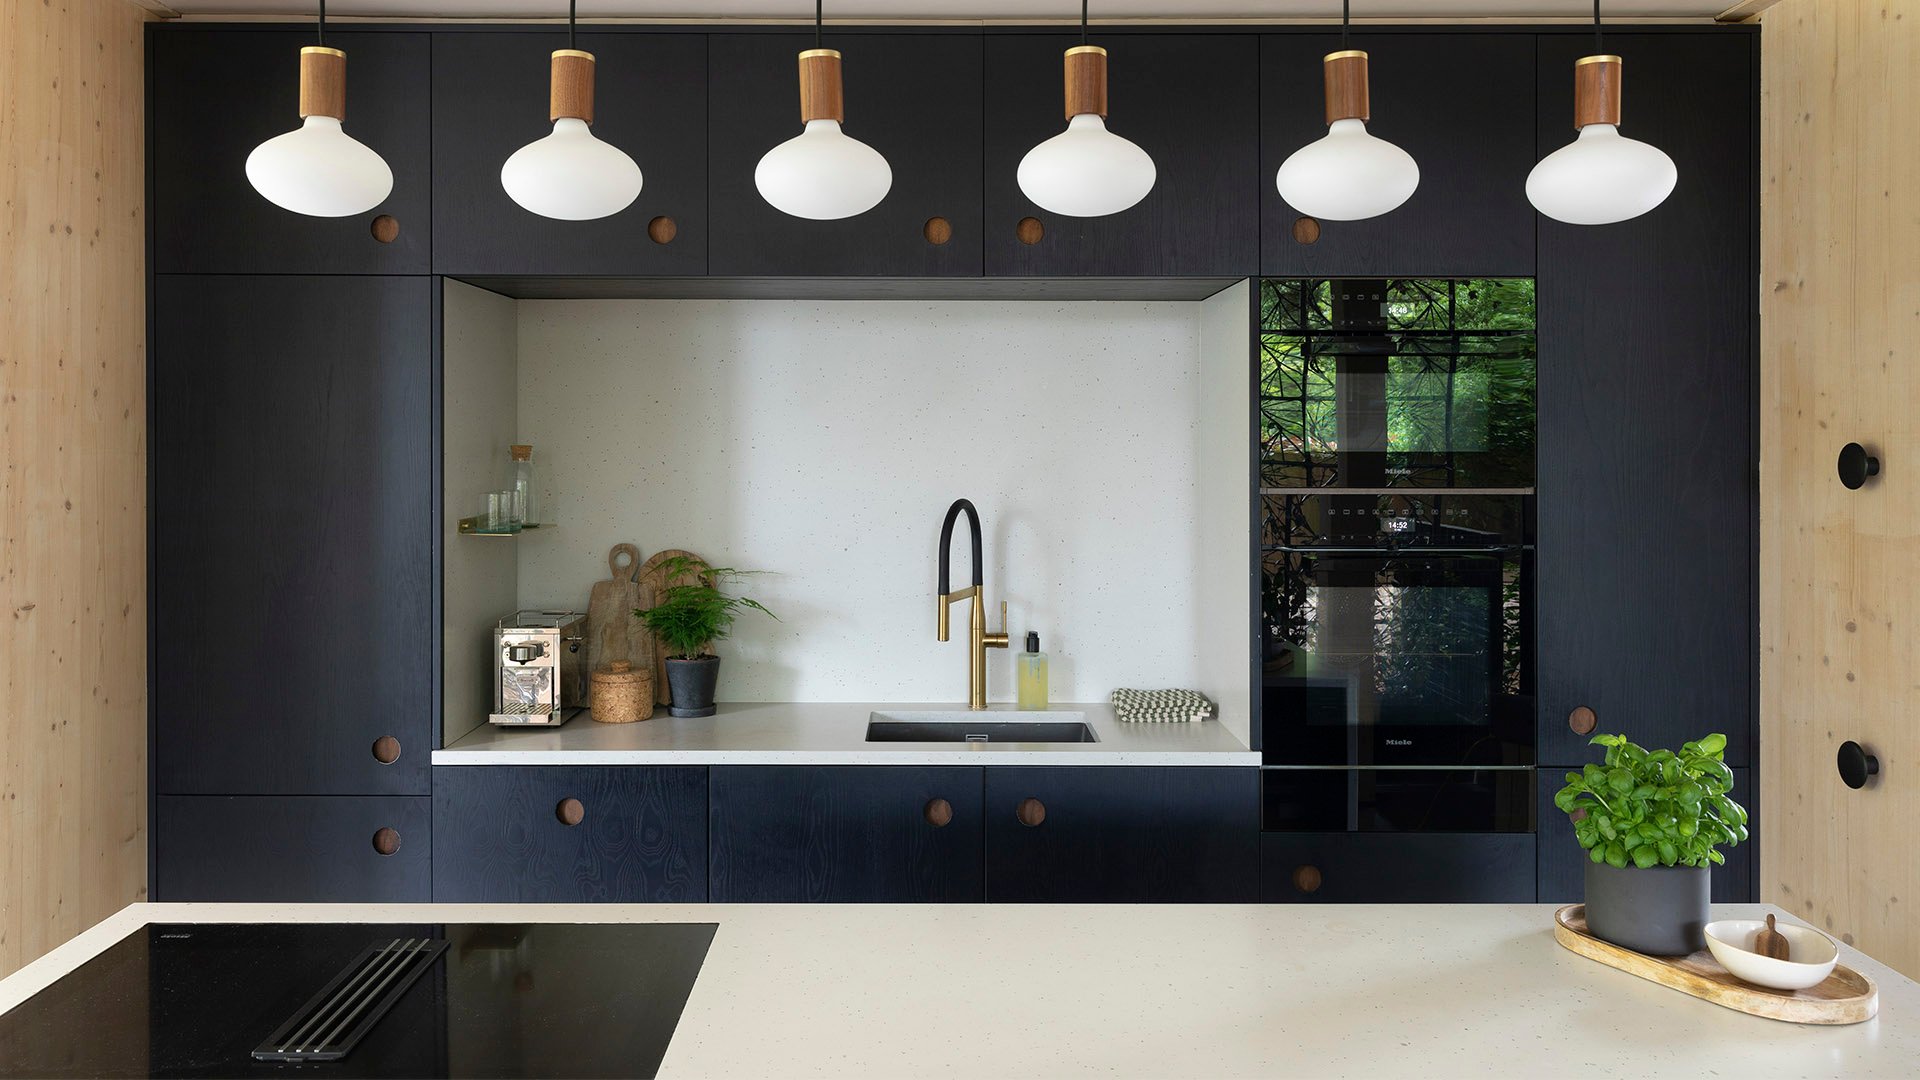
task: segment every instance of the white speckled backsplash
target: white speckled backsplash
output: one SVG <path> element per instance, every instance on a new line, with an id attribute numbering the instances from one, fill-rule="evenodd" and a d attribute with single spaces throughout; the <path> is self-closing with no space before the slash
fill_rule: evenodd
<path id="1" fill-rule="evenodd" d="M 1245 609 L 1202 614 L 1200 574 L 1201 304 L 1167 302 L 693 301 L 519 301 L 519 439 L 532 443 L 557 531 L 516 541 L 521 604 L 583 606 L 614 542 L 632 541 L 646 553 L 681 546 L 723 564 L 769 571 L 747 589 L 781 618 L 748 617 L 718 650 L 727 660 L 718 695 L 728 701 L 963 701 L 966 676 L 963 609 L 952 642 L 934 639 L 936 548 L 941 516 L 955 497 L 972 498 L 982 514 L 993 625 L 1006 598 L 1016 646 L 1034 628 L 1051 658 L 1055 701 L 1099 701 L 1117 685 L 1192 686 L 1220 695 L 1203 677 L 1206 643 L 1244 639 Z M 990 697 L 1010 698 L 1013 668 L 1007 653 L 989 653 Z M 1224 519 L 1244 550 L 1247 506 L 1242 475 Z M 967 580 L 965 536 L 955 536 L 954 581 Z M 1223 420 L 1244 448 L 1245 412 Z M 1229 567 L 1232 586 L 1244 590 L 1245 567 Z"/>

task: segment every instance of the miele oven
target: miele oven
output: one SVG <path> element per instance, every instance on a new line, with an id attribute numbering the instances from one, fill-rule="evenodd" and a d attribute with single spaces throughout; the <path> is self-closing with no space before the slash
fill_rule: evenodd
<path id="1" fill-rule="evenodd" d="M 1531 280 L 1368 280 L 1264 282 L 1261 429 L 1263 823 L 1268 830 L 1375 832 L 1523 832 L 1532 829 L 1534 744 L 1534 348 Z"/>

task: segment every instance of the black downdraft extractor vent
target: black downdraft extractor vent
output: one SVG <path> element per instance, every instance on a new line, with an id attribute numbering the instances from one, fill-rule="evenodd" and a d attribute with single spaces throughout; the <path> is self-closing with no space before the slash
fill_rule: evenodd
<path id="1" fill-rule="evenodd" d="M 390 1009 L 421 974 L 449 947 L 445 939 L 394 939 L 385 944 L 371 944 L 251 1053 L 255 1060 L 296 1062 L 333 1061 L 343 1058 Z"/>

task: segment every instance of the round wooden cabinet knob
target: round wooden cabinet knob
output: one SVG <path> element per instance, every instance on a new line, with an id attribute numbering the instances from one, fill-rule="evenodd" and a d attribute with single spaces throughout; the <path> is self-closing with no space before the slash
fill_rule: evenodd
<path id="1" fill-rule="evenodd" d="M 1028 827 L 1038 827 L 1045 821 L 1047 814 L 1046 808 L 1040 800 L 1031 796 L 1022 800 L 1018 805 L 1016 811 L 1016 816 L 1020 823 Z"/>
<path id="2" fill-rule="evenodd" d="M 374 218 L 371 223 L 370 232 L 373 238 L 378 242 L 384 244 L 392 244 L 400 234 L 400 225 L 396 218 L 390 215 L 383 214 Z"/>
<path id="3" fill-rule="evenodd" d="M 1292 874 L 1292 882 L 1297 891 L 1304 893 L 1312 893 L 1317 891 L 1321 886 L 1323 880 L 1321 871 L 1315 866 L 1309 864 L 1296 867 Z"/>
<path id="4" fill-rule="evenodd" d="M 1594 731 L 1597 725 L 1597 716 L 1593 709 L 1585 706 L 1580 706 L 1573 709 L 1568 715 L 1568 726 L 1575 734 L 1588 735 Z"/>
<path id="5" fill-rule="evenodd" d="M 938 246 L 947 244 L 952 238 L 953 230 L 950 222 L 943 217 L 936 216 L 927 220 L 923 227 L 923 236 L 929 244 Z"/>
<path id="6" fill-rule="evenodd" d="M 923 816 L 928 823 L 935 827 L 943 827 L 951 823 L 953 816 L 953 808 L 948 800 L 936 797 L 928 801 L 923 810 Z"/>
<path id="7" fill-rule="evenodd" d="M 1317 219 L 1309 216 L 1299 216 L 1291 226 L 1291 234 L 1296 243 L 1304 245 L 1310 245 L 1317 242 L 1321 234 L 1321 226 Z"/>
<path id="8" fill-rule="evenodd" d="M 1016 224 L 1016 238 L 1025 245 L 1033 245 L 1039 243 L 1045 232 L 1043 224 L 1035 217 L 1024 217 Z"/>
<path id="9" fill-rule="evenodd" d="M 381 856 L 390 856 L 396 853 L 401 847 L 401 837 L 397 830 L 390 827 L 381 827 L 373 834 L 371 842 L 374 849 Z"/>
<path id="10" fill-rule="evenodd" d="M 384 735 L 375 740 L 371 748 L 372 755 L 376 761 L 384 765 L 394 763 L 401 754 L 401 745 L 398 739 L 389 735 Z"/>
<path id="11" fill-rule="evenodd" d="M 555 812 L 556 818 L 563 824 L 570 827 L 579 825 L 584 820 L 584 805 L 579 799 L 570 797 L 562 800 L 556 805 Z"/>
<path id="12" fill-rule="evenodd" d="M 673 218 L 662 215 L 651 219 L 647 227 L 647 232 L 650 240 L 654 243 L 664 245 L 672 242 L 677 236 L 677 224 Z"/>

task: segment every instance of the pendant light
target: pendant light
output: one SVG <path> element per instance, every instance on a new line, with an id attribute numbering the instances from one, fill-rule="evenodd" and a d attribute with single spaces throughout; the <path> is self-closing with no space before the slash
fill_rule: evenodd
<path id="1" fill-rule="evenodd" d="M 1622 113 L 1622 58 L 1601 51 L 1600 0 L 1594 0 L 1595 53 L 1575 61 L 1575 141 L 1542 159 L 1527 176 L 1526 191 L 1530 202 L 1540 213 L 1564 223 L 1584 225 L 1613 224 L 1643 215 L 1661 204 L 1677 185 L 1677 170 L 1670 156 L 1654 146 L 1622 136 L 1618 130 Z"/>
<path id="2" fill-rule="evenodd" d="M 576 3 L 569 0 L 568 47 L 550 54 L 550 118 L 553 132 L 517 150 L 501 167 L 501 184 L 516 204 L 537 215 L 560 220 L 589 220 L 607 217 L 623 210 L 636 199 L 643 185 L 642 171 L 627 153 L 598 139 L 590 131 L 594 116 L 595 57 L 575 47 Z"/>
<path id="3" fill-rule="evenodd" d="M 1023 157 L 1017 168 L 1017 183 L 1028 199 L 1050 212 L 1073 217 L 1096 217 L 1114 214 L 1132 207 L 1147 195 L 1156 181 L 1156 168 L 1150 156 L 1136 144 L 1107 130 L 1104 119 L 1108 110 L 1106 49 L 1087 44 L 1087 0 L 1082 1 L 1081 44 L 1066 50 L 1064 58 L 1065 111 L 1067 130 L 1038 144 Z"/>
<path id="4" fill-rule="evenodd" d="M 251 185 L 267 200 L 291 212 L 318 217 L 339 217 L 360 214 L 382 203 L 392 191 L 393 172 L 378 154 L 342 131 L 345 108 L 345 52 L 324 45 L 325 0 L 319 5 L 317 44 L 300 49 L 299 112 L 303 126 L 260 143 L 249 155 L 244 167 Z"/>
<path id="5" fill-rule="evenodd" d="M 816 0 L 815 47 L 799 53 L 798 63 L 803 133 L 768 150 L 755 169 L 755 183 L 763 198 L 776 209 L 796 217 L 818 220 L 834 220 L 855 216 L 876 206 L 891 189 L 892 169 L 880 152 L 843 133 L 844 105 L 840 51 L 820 47 L 822 12 L 820 0 Z"/>
<path id="6" fill-rule="evenodd" d="M 1378 217 L 1399 207 L 1416 191 L 1420 170 L 1413 158 L 1398 146 L 1369 134 L 1366 125 L 1370 118 L 1368 53 L 1348 48 L 1349 2 L 1342 0 L 1341 50 L 1323 56 L 1323 78 L 1328 135 L 1294 152 L 1281 165 L 1276 176 L 1276 188 L 1288 204 L 1305 215 L 1326 220 L 1345 221 Z"/>

